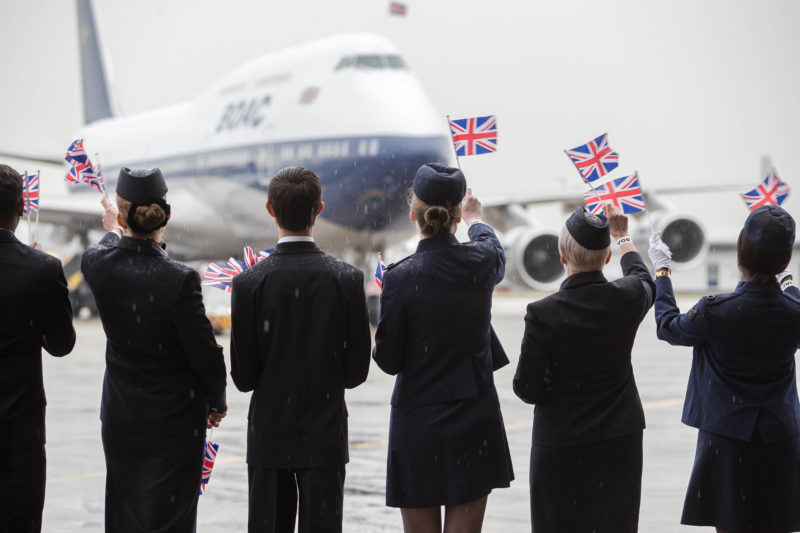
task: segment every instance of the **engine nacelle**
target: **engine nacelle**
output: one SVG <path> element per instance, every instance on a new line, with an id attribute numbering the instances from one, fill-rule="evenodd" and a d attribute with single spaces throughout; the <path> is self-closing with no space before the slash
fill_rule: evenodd
<path id="1" fill-rule="evenodd" d="M 558 248 L 559 232 L 550 228 L 527 226 L 518 226 L 509 231 L 504 235 L 503 242 L 507 257 L 506 270 L 507 276 L 511 281 L 525 285 L 535 290 L 547 291 L 555 289 L 565 274 L 563 266 L 560 262 Z"/>
<path id="2" fill-rule="evenodd" d="M 696 266 L 704 260 L 708 252 L 709 245 L 706 236 L 706 232 L 700 220 L 690 215 L 678 213 L 654 213 L 656 230 L 661 232 L 662 241 L 668 245 L 672 253 L 672 268 L 676 270 L 687 270 Z M 645 233 L 648 237 L 650 228 L 640 222 L 639 229 L 639 234 L 642 241 L 643 250 L 646 250 L 646 242 Z"/>

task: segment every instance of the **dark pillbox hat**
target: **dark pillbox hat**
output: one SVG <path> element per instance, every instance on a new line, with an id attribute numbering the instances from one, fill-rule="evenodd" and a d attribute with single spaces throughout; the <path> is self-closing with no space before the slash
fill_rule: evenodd
<path id="1" fill-rule="evenodd" d="M 795 222 L 788 212 L 778 206 L 762 206 L 751 212 L 744 224 L 743 231 L 748 240 L 759 250 L 772 254 L 779 254 L 786 253 L 794 244 L 796 227 Z"/>
<path id="2" fill-rule="evenodd" d="M 159 169 L 155 168 L 151 170 L 139 169 L 130 169 L 124 166 L 120 171 L 116 189 L 116 194 L 124 199 L 134 203 L 143 204 L 148 204 L 153 199 L 161 198 L 167 193 L 168 189 L 165 181 Z"/>
<path id="3" fill-rule="evenodd" d="M 413 183 L 414 194 L 421 200 L 429 205 L 454 206 L 461 202 L 466 192 L 466 180 L 462 170 L 437 163 L 428 163 L 421 166 L 416 172 Z"/>
<path id="4" fill-rule="evenodd" d="M 590 250 L 601 250 L 607 248 L 610 244 L 610 235 L 608 219 L 603 215 L 594 215 L 581 206 L 576 209 L 566 221 L 566 227 L 571 236 L 582 246 Z"/>

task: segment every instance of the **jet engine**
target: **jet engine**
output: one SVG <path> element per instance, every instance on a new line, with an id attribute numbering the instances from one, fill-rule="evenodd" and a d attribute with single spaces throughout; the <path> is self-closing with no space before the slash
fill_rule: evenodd
<path id="1" fill-rule="evenodd" d="M 506 273 L 509 280 L 536 290 L 548 291 L 558 287 L 558 283 L 564 275 L 564 270 L 559 258 L 558 246 L 559 232 L 553 229 L 526 225 L 516 227 L 504 234 L 503 243 L 507 255 Z"/>
<path id="2" fill-rule="evenodd" d="M 661 232 L 662 241 L 668 245 L 672 253 L 672 268 L 676 270 L 687 270 L 696 266 L 704 260 L 708 252 L 709 246 L 705 230 L 701 222 L 693 216 L 685 214 L 672 212 L 653 213 L 655 229 Z M 646 256 L 647 240 L 642 238 L 644 233 L 649 237 L 650 228 L 640 220 L 638 228 L 642 246 L 640 249 Z"/>

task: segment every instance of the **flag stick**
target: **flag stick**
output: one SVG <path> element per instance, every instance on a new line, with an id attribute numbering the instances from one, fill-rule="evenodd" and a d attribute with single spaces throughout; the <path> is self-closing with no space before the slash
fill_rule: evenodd
<path id="1" fill-rule="evenodd" d="M 649 208 L 645 204 L 646 208 L 645 209 L 646 217 L 650 227 L 652 234 L 656 232 L 655 228 Z M 644 197 L 645 192 L 641 185 L 641 181 L 638 180 L 638 171 L 634 171 L 635 177 L 639 184 L 639 187 L 642 192 L 642 196 Z"/>
<path id="2" fill-rule="evenodd" d="M 453 146 L 454 152 L 455 155 L 458 168 L 461 169 L 460 164 L 459 158 L 454 140 L 453 139 L 452 129 L 450 125 L 451 123 L 450 117 L 448 113 L 446 116 L 448 126 L 448 130 L 450 134 L 452 146 Z"/>
<path id="3" fill-rule="evenodd" d="M 102 173 L 101 165 L 98 152 L 95 152 L 95 158 L 97 165 L 97 171 L 101 186 L 103 194 L 107 197 L 107 192 L 104 180 Z"/>

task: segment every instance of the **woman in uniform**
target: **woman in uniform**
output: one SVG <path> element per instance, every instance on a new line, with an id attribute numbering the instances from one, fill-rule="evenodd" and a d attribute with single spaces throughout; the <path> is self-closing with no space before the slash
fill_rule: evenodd
<path id="1" fill-rule="evenodd" d="M 601 533 L 636 533 L 638 526 L 641 486 L 644 416 L 631 365 L 631 352 L 637 329 L 653 302 L 653 280 L 628 235 L 627 217 L 611 204 L 603 207 L 609 218 L 593 215 L 580 206 L 567 220 L 558 243 L 560 258 L 568 275 L 558 292 L 528 305 L 520 357 L 513 385 L 515 393 L 525 402 L 535 404 L 530 474 L 532 531 L 543 533 L 571 533 L 581 531 Z M 623 277 L 611 282 L 606 280 L 601 270 L 610 261 L 612 236 L 619 248 Z"/>
<path id="2" fill-rule="evenodd" d="M 693 358 L 682 418 L 683 423 L 698 429 L 696 456 L 685 499 L 681 524 L 716 527 L 718 532 L 781 533 L 800 530 L 800 409 L 796 384 L 795 353 L 800 343 L 800 300 L 795 289 L 782 292 L 775 278 L 789 264 L 795 239 L 795 222 L 785 210 L 776 206 L 763 206 L 750 213 L 738 238 L 736 259 L 743 279 L 732 293 L 702 298 L 687 314 L 681 314 L 676 304 L 671 283 L 669 250 L 656 233 L 651 238 L 650 256 L 656 269 L 656 298 L 655 311 L 658 337 L 674 345 L 693 346 Z"/>
<path id="3" fill-rule="evenodd" d="M 405 532 L 480 532 L 488 496 L 493 488 L 508 487 L 513 476 L 509 451 L 492 372 L 509 362 L 489 324 L 493 287 L 504 278 L 505 254 L 492 228 L 480 221 L 481 205 L 472 195 L 460 170 L 433 163 L 421 166 L 414 178 L 409 217 L 421 236 L 416 253 L 386 268 L 373 358 L 385 372 L 397 376 L 391 403 L 386 491 L 387 506 L 400 507 Z M 460 244 L 453 233 L 462 218 L 469 226 L 470 242 Z M 446 508 L 442 524 L 441 507 Z"/>
<path id="4" fill-rule="evenodd" d="M 166 201 L 167 186 L 159 170 L 121 170 L 117 186 L 117 210 L 104 197 L 104 227 L 109 231 L 97 244 L 87 249 L 82 260 L 82 272 L 94 296 L 107 339 L 106 366 L 101 405 L 102 436 L 107 468 L 105 516 L 107 532 L 192 532 L 195 522 L 207 427 L 217 426 L 227 410 L 225 395 L 226 373 L 221 347 L 217 345 L 204 310 L 198 273 L 167 256 L 161 239 L 171 211 Z"/>

